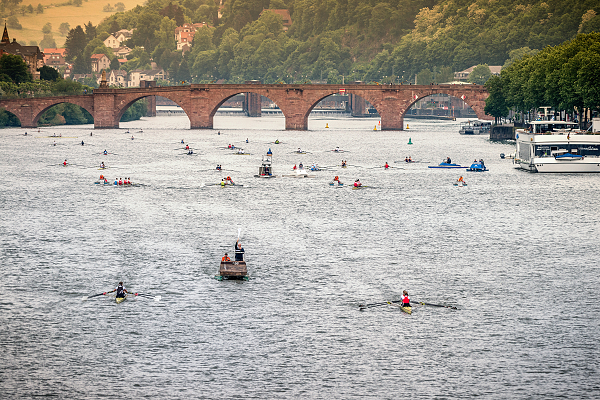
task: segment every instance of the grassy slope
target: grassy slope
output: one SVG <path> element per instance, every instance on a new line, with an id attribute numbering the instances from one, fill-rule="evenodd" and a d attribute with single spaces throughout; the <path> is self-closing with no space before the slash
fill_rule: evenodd
<path id="1" fill-rule="evenodd" d="M 83 1 L 82 7 L 68 6 L 53 7 L 52 4 L 59 4 L 61 1 L 41 0 L 25 0 L 20 4 L 26 6 L 31 4 L 35 9 L 39 3 L 46 7 L 43 14 L 27 14 L 23 16 L 18 13 L 17 17 L 23 28 L 22 30 L 9 29 L 9 34 L 11 38 L 16 38 L 19 43 L 26 44 L 33 40 L 39 43 L 43 38 L 42 27 L 48 22 L 52 24 L 52 33 L 58 47 L 62 47 L 66 38 L 59 33 L 58 29 L 61 23 L 65 22 L 69 23 L 71 28 L 81 25 L 82 26 L 90 20 L 94 26 L 99 24 L 103 19 L 115 13 L 102 12 L 104 6 L 110 3 L 112 5 L 120 1 L 125 4 L 125 11 L 130 10 L 139 4 L 143 4 L 145 0 L 115 0 L 111 1 L 103 0 L 93 0 Z"/>

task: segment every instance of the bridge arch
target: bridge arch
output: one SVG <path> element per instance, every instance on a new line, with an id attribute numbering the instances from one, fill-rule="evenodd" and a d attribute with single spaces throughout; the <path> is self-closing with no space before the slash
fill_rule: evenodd
<path id="1" fill-rule="evenodd" d="M 112 125 L 116 128 L 118 128 L 121 119 L 124 113 L 137 101 L 152 96 L 160 96 L 168 99 L 176 103 L 181 108 L 191 121 L 192 110 L 188 103 L 185 101 L 178 95 L 181 92 L 163 92 L 154 94 L 150 94 L 141 92 L 137 92 L 122 96 L 118 99 L 113 116 Z"/>
<path id="2" fill-rule="evenodd" d="M 40 119 L 44 114 L 47 111 L 51 108 L 57 105 L 64 104 L 72 104 L 80 107 L 86 110 L 93 118 L 94 114 L 93 106 L 88 110 L 89 105 L 84 103 L 82 104 L 78 101 L 73 101 L 69 99 L 62 100 L 58 100 L 52 103 L 39 108 L 35 114 L 34 114 L 32 119 L 32 123 L 34 127 L 38 125 Z"/>

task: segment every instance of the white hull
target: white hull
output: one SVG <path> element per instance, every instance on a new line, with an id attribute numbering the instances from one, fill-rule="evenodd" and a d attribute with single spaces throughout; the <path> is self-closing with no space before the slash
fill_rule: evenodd
<path id="1" fill-rule="evenodd" d="M 551 157 L 545 158 L 533 158 L 533 164 L 537 172 L 548 173 L 600 173 L 600 158 L 585 158 L 582 160 L 560 161 Z"/>

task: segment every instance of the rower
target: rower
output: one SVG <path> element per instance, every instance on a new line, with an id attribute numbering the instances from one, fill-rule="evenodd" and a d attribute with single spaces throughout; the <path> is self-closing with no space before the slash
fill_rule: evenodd
<path id="1" fill-rule="evenodd" d="M 101 162 L 100 167 L 100 168 L 104 169 L 105 167 L 104 162 Z"/>
<path id="2" fill-rule="evenodd" d="M 222 262 L 227 262 L 231 261 L 230 258 L 229 258 L 227 253 L 225 253 L 225 254 L 222 258 Z"/>
<path id="3" fill-rule="evenodd" d="M 402 307 L 411 307 L 410 303 L 410 299 L 407 291 L 405 290 L 403 291 L 402 300 Z"/>
<path id="4" fill-rule="evenodd" d="M 269 148 L 267 152 L 267 156 L 272 156 L 272 152 L 270 148 Z"/>
<path id="5" fill-rule="evenodd" d="M 340 150 L 339 147 L 336 147 L 334 151 L 337 152 L 341 151 Z"/>
<path id="6" fill-rule="evenodd" d="M 193 154 L 193 150 L 189 149 L 188 153 L 186 154 L 190 155 Z"/>
<path id="7" fill-rule="evenodd" d="M 413 162 L 411 158 L 411 156 L 409 156 L 408 161 L 409 162 Z"/>
<path id="8" fill-rule="evenodd" d="M 108 181 L 105 177 L 104 180 L 104 184 L 108 184 Z"/>
<path id="9" fill-rule="evenodd" d="M 249 143 L 248 137 L 246 140 L 246 143 Z"/>
<path id="10" fill-rule="evenodd" d="M 464 182 L 463 178 L 464 177 L 460 176 L 457 182 Z"/>
<path id="11" fill-rule="evenodd" d="M 104 180 L 104 177 L 102 173 L 99 178 L 99 180 Z"/>
<path id="12" fill-rule="evenodd" d="M 362 186 L 362 184 L 359 179 L 356 179 L 354 183 L 354 187 L 358 187 Z"/>
<path id="13" fill-rule="evenodd" d="M 64 163 L 63 161 L 63 166 L 66 166 L 67 164 L 67 160 L 65 159 Z"/>
<path id="14" fill-rule="evenodd" d="M 301 148 L 298 148 L 297 153 L 302 153 Z"/>
<path id="15" fill-rule="evenodd" d="M 300 163 L 298 168 L 301 169 L 303 169 L 303 165 L 304 164 Z"/>
<path id="16" fill-rule="evenodd" d="M 217 168 L 215 169 L 220 171 L 222 169 L 221 166 L 222 165 L 218 165 L 215 167 Z"/>
<path id="17" fill-rule="evenodd" d="M 341 163 L 342 168 L 345 168 L 346 166 L 346 161 L 344 160 L 342 160 L 342 165 Z"/>
<path id="18" fill-rule="evenodd" d="M 84 141 L 82 139 L 81 145 L 84 146 Z"/>
<path id="19" fill-rule="evenodd" d="M 105 155 L 107 155 L 108 154 L 106 148 L 103 153 Z"/>
<path id="20" fill-rule="evenodd" d="M 181 143 L 182 144 L 184 144 L 184 140 L 182 138 Z"/>
<path id="21" fill-rule="evenodd" d="M 186 145 L 185 148 L 187 150 L 191 149 L 190 148 L 189 145 Z"/>
<path id="22" fill-rule="evenodd" d="M 244 261 L 244 250 L 241 246 L 240 239 L 237 239 L 235 246 L 235 261 Z"/>
<path id="23" fill-rule="evenodd" d="M 108 293 L 112 293 L 116 291 L 116 298 L 123 298 L 125 297 L 125 293 L 129 293 L 128 292 L 123 286 L 123 282 L 119 282 L 118 287 L 113 290 L 112 291 L 103 293 L 105 295 Z"/>
<path id="24" fill-rule="evenodd" d="M 131 140 L 134 140 L 134 136 L 132 134 Z"/>
<path id="25" fill-rule="evenodd" d="M 388 169 L 389 168 L 389 164 L 386 162 L 384 166 L 385 169 Z"/>
<path id="26" fill-rule="evenodd" d="M 122 184 L 122 180 L 123 179 L 119 178 L 118 183 L 119 186 L 122 186 L 123 182 Z"/>
<path id="27" fill-rule="evenodd" d="M 408 156 L 407 158 L 406 156 L 404 161 L 406 162 L 409 162 Z"/>
<path id="28" fill-rule="evenodd" d="M 118 181 L 116 177 L 115 179 L 114 184 L 116 187 L 118 185 Z"/>
<path id="29" fill-rule="evenodd" d="M 450 157 L 447 157 L 446 162 L 447 164 L 451 164 L 451 160 Z"/>
<path id="30" fill-rule="evenodd" d="M 296 163 L 293 167 L 293 170 L 296 170 L 297 168 Z"/>
<path id="31" fill-rule="evenodd" d="M 279 144 L 280 143 L 278 139 L 275 141 L 275 144 Z"/>

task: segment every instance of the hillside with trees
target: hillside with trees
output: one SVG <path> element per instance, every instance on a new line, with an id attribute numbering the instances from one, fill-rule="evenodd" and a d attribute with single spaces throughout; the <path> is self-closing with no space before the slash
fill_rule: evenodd
<path id="1" fill-rule="evenodd" d="M 325 81 L 332 83 L 347 81 L 403 82 L 414 81 L 415 76 L 424 75 L 432 82 L 447 81 L 453 73 L 477 64 L 502 65 L 519 49 L 539 50 L 574 38 L 578 33 L 597 31 L 600 27 L 600 5 L 594 0 L 571 2 L 565 0 L 524 2 L 520 0 L 475 1 L 457 0 L 346 0 L 332 1 L 298 0 L 226 0 L 219 20 L 217 3 L 212 0 L 150 0 L 143 6 L 111 16 L 96 27 L 97 40 L 101 41 L 119 29 L 136 29 L 128 44 L 133 50 L 126 69 L 143 68 L 152 60 L 167 71 L 174 81 L 210 82 L 220 80 L 233 83 L 257 78 L 267 83 L 284 82 Z M 184 22 L 206 22 L 212 26 L 201 29 L 195 36 L 191 51 L 184 56 L 176 48 L 173 31 Z M 284 32 L 281 16 L 262 9 L 288 9 L 293 23 L 288 31 Z M 69 54 L 85 54 L 98 50 L 97 43 L 85 44 L 95 48 Z"/>

